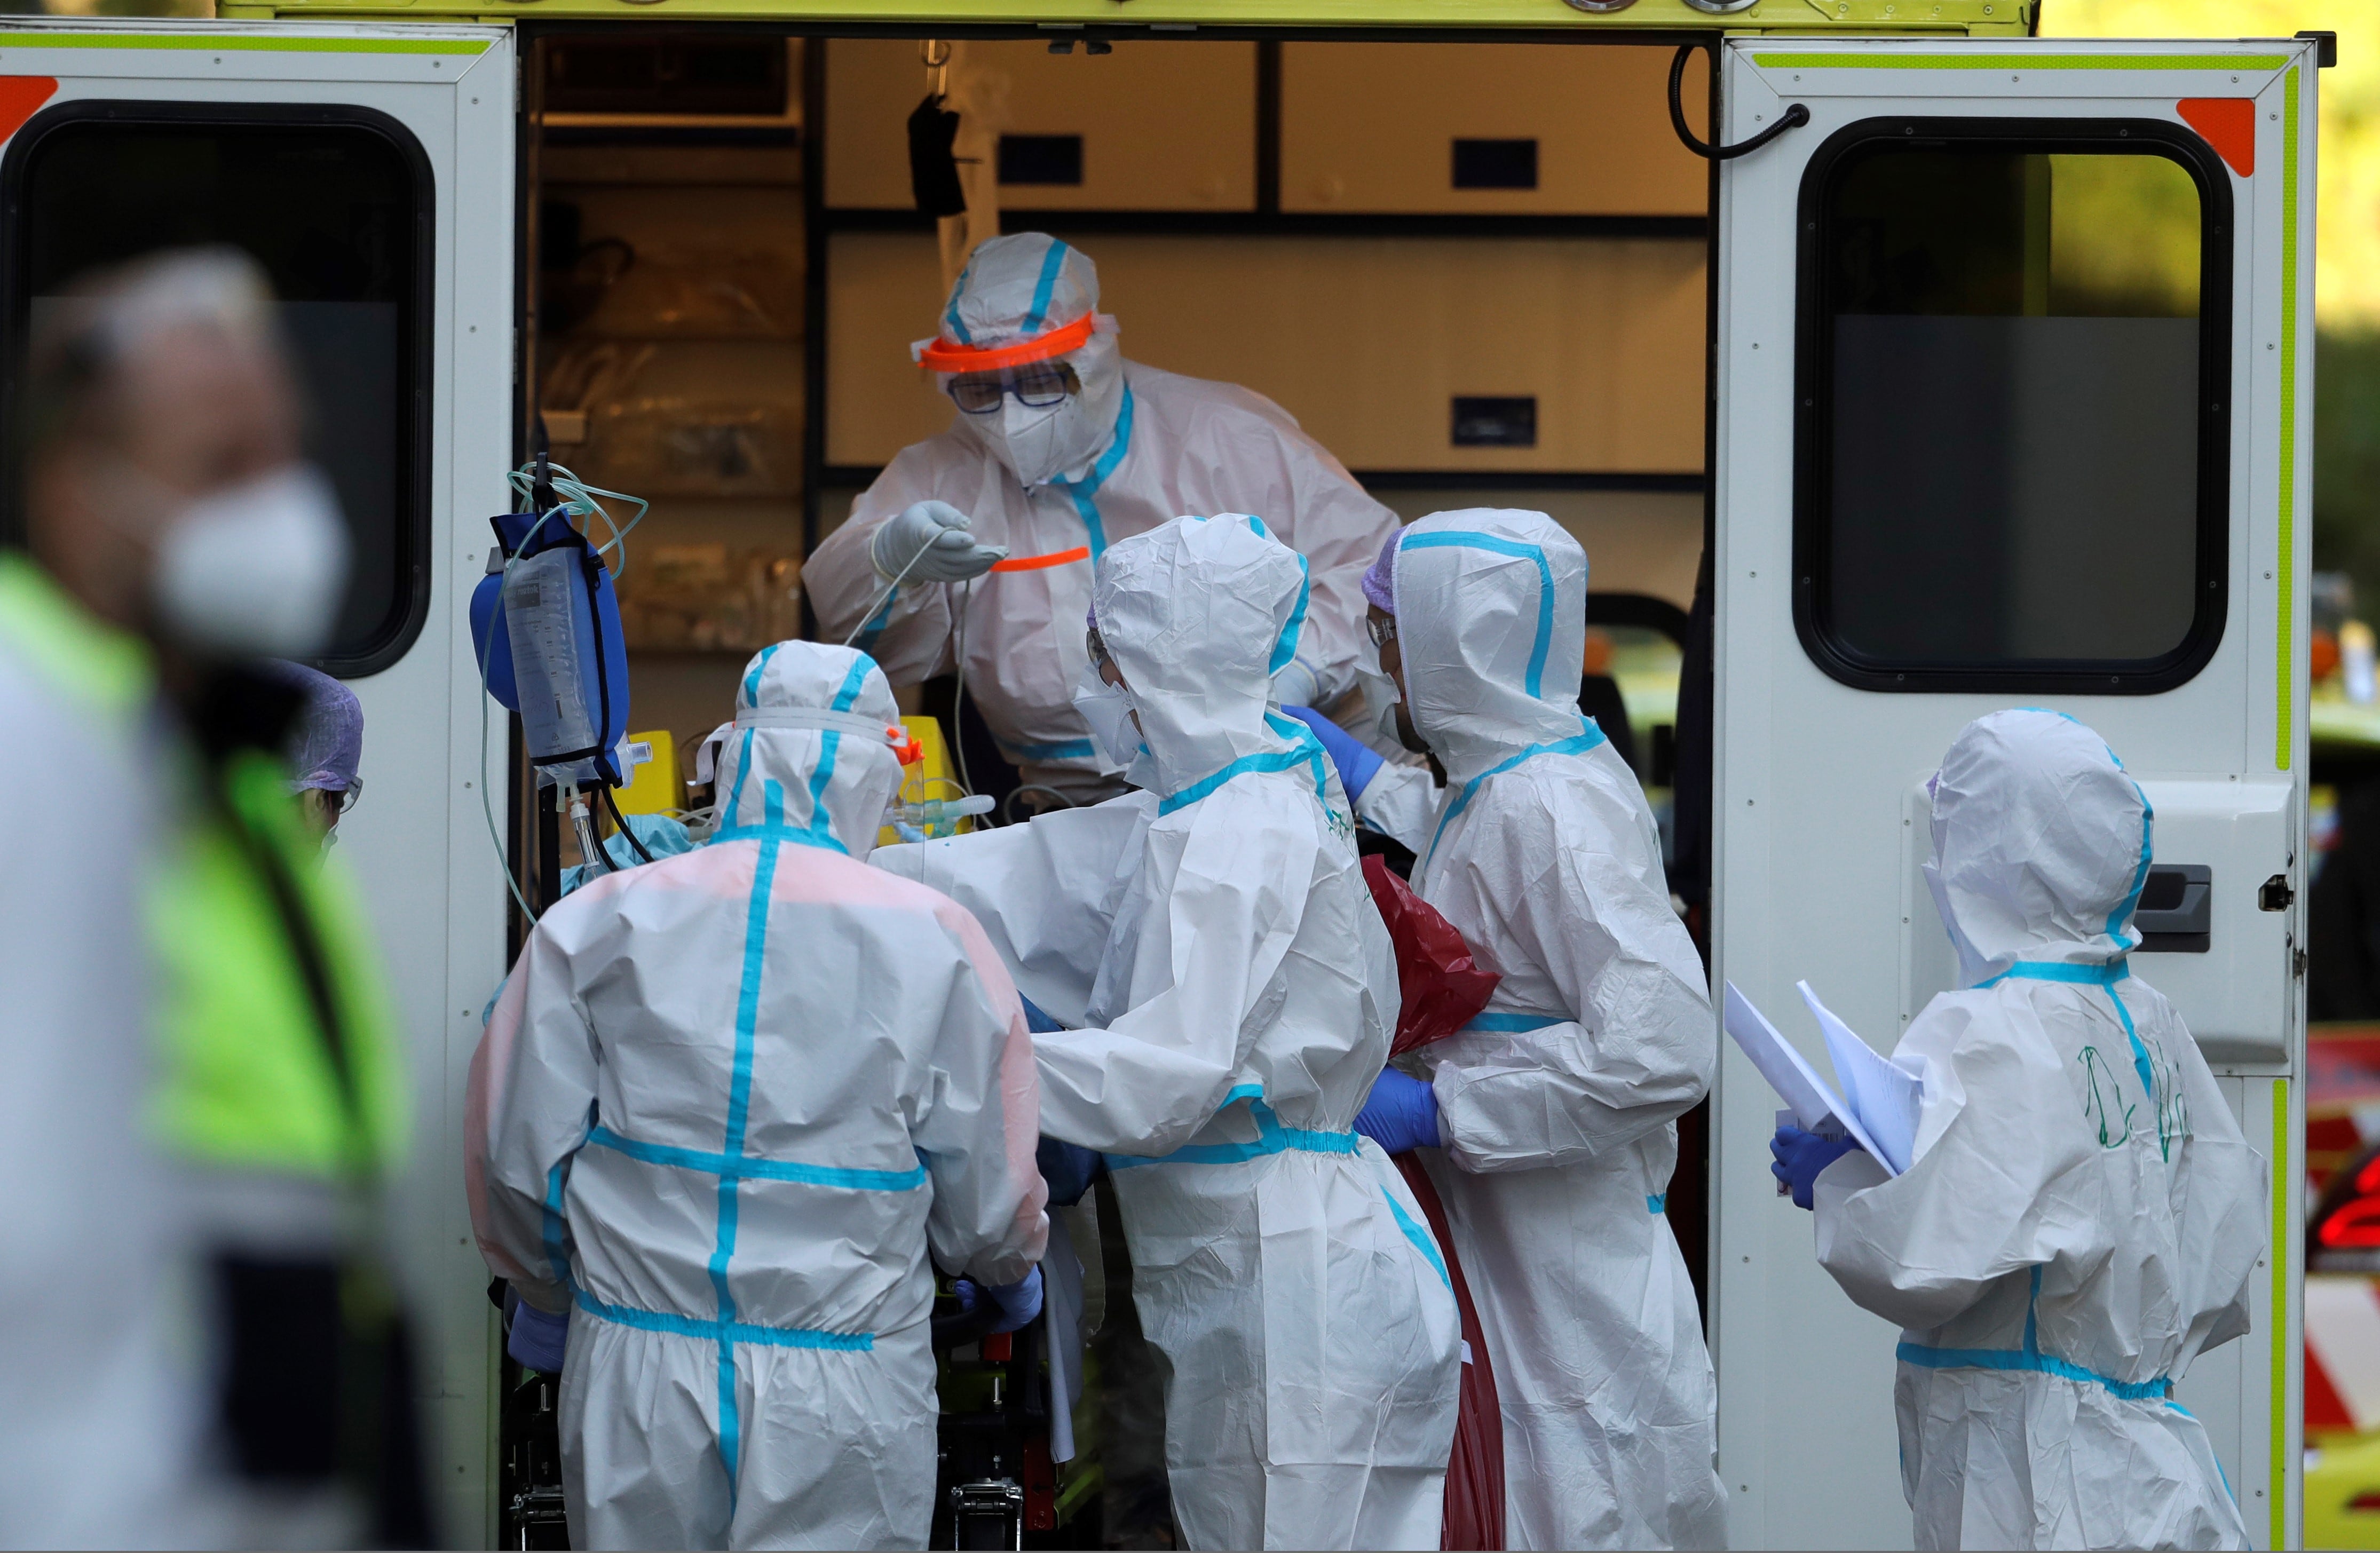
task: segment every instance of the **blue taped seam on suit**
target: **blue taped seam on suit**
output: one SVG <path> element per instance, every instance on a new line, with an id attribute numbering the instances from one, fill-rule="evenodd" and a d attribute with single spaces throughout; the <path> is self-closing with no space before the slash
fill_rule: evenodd
<path id="1" fill-rule="evenodd" d="M 1280 772 L 1314 765 L 1317 750 L 1262 751 L 1241 758 L 1160 801 L 1159 816 L 1169 815 L 1209 796 L 1234 777 L 1254 772 Z"/>
<path id="2" fill-rule="evenodd" d="M 1473 1032 L 1524 1034 L 1574 1021 L 1572 1016 L 1484 1012 L 1461 1027 L 1462 1034 Z"/>
<path id="3" fill-rule="evenodd" d="M 2106 991 L 2128 1037 L 2136 1073 L 2153 1107 L 2156 1103 L 2153 1063 L 2115 984 L 2130 977 L 2127 957 L 2120 956 L 2099 965 L 2048 962 L 2018 962 L 2009 969 L 1978 984 L 1976 989 L 1985 989 L 2010 978 L 2101 987 Z"/>
<path id="4" fill-rule="evenodd" d="M 1451 1286 L 1450 1276 L 1440 1253 L 1428 1231 L 1411 1218 L 1384 1186 L 1383 1195 L 1402 1232 L 1419 1250 L 1450 1290 Z"/>
<path id="5" fill-rule="evenodd" d="M 959 314 L 959 300 L 964 294 L 972 272 L 971 261 L 962 272 L 953 287 L 946 308 L 945 320 L 959 344 L 972 346 L 974 342 Z"/>
<path id="6" fill-rule="evenodd" d="M 1666 1193 L 1646 1195 L 1648 1214 L 1658 1217 L 1666 1212 Z"/>
<path id="7" fill-rule="evenodd" d="M 551 1271 L 556 1282 L 565 1289 L 575 1288 L 564 1239 L 563 1196 L 566 1159 L 549 1170 L 547 1195 L 542 1213 L 541 1232 Z"/>
<path id="8" fill-rule="evenodd" d="M 738 810 L 746 779 L 752 764 L 753 746 L 757 728 L 747 727 L 743 730 L 742 744 L 738 762 L 737 775 L 725 806 L 719 812 L 732 818 Z"/>
<path id="9" fill-rule="evenodd" d="M 1269 675 L 1278 673 L 1294 660 L 1309 605 L 1310 596 L 1310 566 L 1304 554 L 1293 552 L 1301 570 L 1301 581 L 1296 602 L 1278 638 L 1268 666 Z M 1257 521 L 1255 531 L 1263 532 L 1262 525 Z"/>
<path id="10" fill-rule="evenodd" d="M 703 844 L 709 845 L 738 841 L 773 841 L 823 849 L 848 855 L 848 850 L 836 839 L 831 836 L 820 836 L 783 825 L 756 824 L 723 828 L 716 832 Z"/>
<path id="11" fill-rule="evenodd" d="M 1341 1134 L 1282 1126 L 1256 1086 L 1238 1086 L 1229 1093 L 1216 1113 L 1245 1099 L 1259 1130 L 1258 1139 L 1246 1143 L 1185 1146 L 1167 1155 L 1151 1157 L 1111 1154 L 1105 1156 L 1111 1171 L 1153 1164 L 1220 1164 L 1238 1163 L 1291 1150 L 1326 1154 L 1354 1155 L 1360 1152 L 1360 1135 L 1353 1132 Z"/>
<path id="12" fill-rule="evenodd" d="M 1046 254 L 1037 282 L 1028 313 L 1022 322 L 1022 334 L 1029 338 L 1041 333 L 1046 323 L 1055 285 L 1061 273 L 1067 249 L 1065 243 L 1053 239 Z"/>
<path id="13" fill-rule="evenodd" d="M 1452 803 L 1449 805 L 1434 832 L 1424 862 L 1433 854 L 1449 823 L 1465 809 L 1480 786 L 1487 781 L 1541 755 L 1574 755 L 1586 753 L 1606 742 L 1606 737 L 1592 719 L 1582 717 L 1584 731 L 1580 735 L 1527 747 L 1466 783 Z M 1425 540 L 1435 536 L 1419 536 Z"/>
<path id="14" fill-rule="evenodd" d="M 1012 757 L 1039 760 L 1093 758 L 1097 752 L 1089 740 L 1080 740 L 1038 744 L 1013 744 L 1003 740 L 995 740 L 999 749 Z"/>
<path id="15" fill-rule="evenodd" d="M 1905 1341 L 1897 1347 L 1897 1357 L 1902 1362 L 1931 1369 L 1971 1368 L 2042 1373 L 2082 1383 L 2097 1385 L 2124 1401 L 2162 1401 L 2171 1382 L 2164 1377 L 2143 1383 L 2122 1383 L 2049 1355 L 2006 1350 L 1955 1350 L 1929 1348 Z"/>
<path id="16" fill-rule="evenodd" d="M 839 712 L 850 712 L 864 685 L 866 673 L 875 665 L 871 657 L 863 652 L 850 667 L 832 703 L 831 710 Z"/>
<path id="17" fill-rule="evenodd" d="M 1542 699 L 1542 673 L 1549 652 L 1552 620 L 1553 585 L 1548 563 L 1542 547 L 1476 531 L 1441 530 L 1408 536 L 1400 541 L 1399 552 L 1439 548 L 1476 549 L 1511 557 L 1534 561 L 1539 575 L 1540 591 L 1537 625 L 1524 682 L 1525 693 L 1533 698 Z"/>
<path id="18" fill-rule="evenodd" d="M 643 1330 L 663 1332 L 718 1342 L 726 1353 L 738 1343 L 830 1351 L 871 1352 L 874 1333 L 839 1333 L 820 1329 L 769 1327 L 750 1323 L 705 1320 L 600 1301 L 581 1288 L 573 1292 L 577 1307 L 599 1318 Z M 731 1474 L 730 1488 L 732 1497 L 735 1484 Z"/>
<path id="19" fill-rule="evenodd" d="M 722 1154 L 740 1159 L 744 1151 L 770 900 L 781 844 L 773 839 L 760 841 L 747 915 L 747 935 L 739 991 L 730 1095 Z M 719 1184 L 718 1233 L 710 1270 L 718 1304 L 720 1448 L 733 1505 L 736 1487 L 740 1426 L 735 1400 L 735 1345 L 727 1331 L 738 1323 L 727 1273 L 736 1240 L 738 1177 L 722 1175 Z M 783 827 L 782 791 L 772 780 L 765 783 L 768 818 L 773 826 Z"/>
<path id="20" fill-rule="evenodd" d="M 737 1158 L 627 1138 L 599 1126 L 589 1134 L 588 1145 L 602 1147 L 645 1163 L 719 1176 L 784 1182 L 856 1190 L 906 1192 L 924 1186 L 928 1174 L 922 1167 L 905 1171 L 827 1167 L 750 1157 Z"/>
<path id="21" fill-rule="evenodd" d="M 1135 414 L 1135 399 L 1128 382 L 1124 388 L 1113 440 L 1083 480 L 1072 481 L 1057 476 L 1049 482 L 1068 493 L 1085 525 L 1092 560 L 1095 564 L 1108 546 L 1102 519 L 1093 498 L 1128 453 Z"/>
<path id="22" fill-rule="evenodd" d="M 2170 1404 L 2171 1379 L 2163 1376 L 2145 1382 L 2121 1382 L 2039 1351 L 2035 1313 L 2041 1280 L 2041 1267 L 2032 1267 L 2022 1350 L 1938 1350 L 1905 1341 L 1897 1346 L 1897 1358 L 1923 1368 L 1973 1368 L 2046 1374 L 2079 1383 L 2097 1385 L 2124 1401 L 2158 1401 Z"/>
<path id="23" fill-rule="evenodd" d="M 763 649 L 747 674 L 743 687 L 746 703 L 757 706 L 760 681 L 770 662 L 783 644 L 778 642 Z"/>
<path id="24" fill-rule="evenodd" d="M 889 589 L 883 601 L 873 616 L 864 623 L 854 642 L 858 649 L 872 656 L 877 643 L 888 623 L 898 600 L 899 589 L 897 585 Z"/>
<path id="25" fill-rule="evenodd" d="M 2143 792 L 2135 782 L 2132 785 L 2143 805 L 2143 839 L 2136 872 L 2127 894 L 2109 914 L 2106 931 L 2128 951 L 2138 946 L 2143 940 L 2140 935 L 2122 936 L 2119 932 L 2119 926 L 2133 913 L 2143 890 L 2152 861 L 2154 812 Z"/>
<path id="26" fill-rule="evenodd" d="M 830 845 L 838 852 L 848 852 L 832 831 L 829 811 L 822 796 L 832 776 L 842 735 L 838 730 L 828 730 L 822 734 L 820 757 L 808 785 L 813 812 L 808 831 L 815 844 Z M 782 796 L 773 781 L 770 785 L 772 803 L 768 818 L 771 824 L 783 825 Z"/>
<path id="27" fill-rule="evenodd" d="M 581 1288 L 571 1272 L 562 1237 L 562 1200 L 565 1165 L 559 1162 L 550 1170 L 544 1216 L 544 1241 L 553 1276 L 577 1307 L 601 1319 L 646 1330 L 660 1331 L 725 1342 L 750 1342 L 786 1347 L 861 1352 L 872 1352 L 873 1333 L 839 1333 L 812 1329 L 773 1328 L 747 1323 L 725 1323 L 602 1302 Z"/>

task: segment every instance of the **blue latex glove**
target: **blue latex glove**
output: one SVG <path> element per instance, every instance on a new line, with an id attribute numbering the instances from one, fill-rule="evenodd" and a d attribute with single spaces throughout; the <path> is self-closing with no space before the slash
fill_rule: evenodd
<path id="1" fill-rule="evenodd" d="M 1381 1072 L 1355 1122 L 1355 1130 L 1376 1141 L 1390 1155 L 1399 1154 L 1416 1147 L 1442 1147 L 1439 1124 L 1439 1107 L 1432 1086 L 1391 1067 Z"/>
<path id="2" fill-rule="evenodd" d="M 1813 1208 L 1813 1189 L 1815 1179 L 1830 1163 L 1860 1147 L 1849 1138 L 1826 1138 L 1791 1126 L 1779 1128 L 1772 1141 L 1772 1174 L 1789 1187 L 1793 1203 L 1805 1210 Z"/>
<path id="3" fill-rule="evenodd" d="M 1064 1026 L 1038 1007 L 1030 999 L 1019 997 L 1027 1023 L 1028 1031 L 1034 1034 L 1061 1032 Z"/>
<path id="4" fill-rule="evenodd" d="M 1311 729 L 1336 767 L 1351 804 L 1355 801 L 1385 762 L 1384 758 L 1318 711 L 1305 706 L 1288 706 L 1281 709 L 1286 715 L 1298 719 Z"/>
<path id="5" fill-rule="evenodd" d="M 1094 1150 L 1045 1135 L 1039 1139 L 1037 1154 L 1038 1166 L 1048 1188 L 1050 1206 L 1059 1207 L 1070 1207 L 1080 1201 L 1090 1185 L 1107 1172 L 1104 1157 Z"/>
<path id="6" fill-rule="evenodd" d="M 529 1369 L 557 1375 L 563 1370 L 568 1326 L 568 1314 L 551 1315 L 521 1300 L 515 1307 L 507 1337 L 506 1353 L 517 1363 Z"/>
<path id="7" fill-rule="evenodd" d="M 973 1315 L 980 1299 L 988 1297 L 1001 1314 L 989 1330 L 993 1334 L 1012 1332 L 1025 1326 L 1041 1313 L 1043 1299 L 1043 1282 L 1040 1269 L 1037 1265 L 1023 1280 L 1005 1286 L 986 1286 L 964 1278 L 953 1280 L 953 1293 L 965 1312 Z"/>

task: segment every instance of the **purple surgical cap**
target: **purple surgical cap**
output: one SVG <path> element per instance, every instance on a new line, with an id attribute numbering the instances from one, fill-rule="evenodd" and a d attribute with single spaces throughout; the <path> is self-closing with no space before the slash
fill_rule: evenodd
<path id="1" fill-rule="evenodd" d="M 1400 528 L 1388 536 L 1374 564 L 1362 577 L 1360 585 L 1364 595 L 1372 605 L 1390 614 L 1395 613 L 1393 564 L 1395 552 L 1402 531 Z"/>
<path id="2" fill-rule="evenodd" d="M 287 750 L 292 773 L 289 785 L 292 793 L 313 789 L 345 792 L 358 785 L 364 718 L 358 698 L 345 684 L 314 669 L 276 660 L 269 664 L 270 672 L 304 695 L 304 704 L 291 730 Z"/>

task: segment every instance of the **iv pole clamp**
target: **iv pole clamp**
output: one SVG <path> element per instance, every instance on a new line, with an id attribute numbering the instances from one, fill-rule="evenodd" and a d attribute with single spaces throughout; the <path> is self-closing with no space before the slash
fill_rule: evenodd
<path id="1" fill-rule="evenodd" d="M 1682 113 L 1682 82 L 1686 63 L 1698 45 L 1690 43 L 1679 46 L 1670 69 L 1667 96 L 1670 121 L 1677 137 L 1689 151 L 1703 158 L 1717 161 L 1733 160 L 1760 149 L 1788 130 L 1808 123 L 1812 115 L 1804 104 L 1791 103 L 1776 123 L 1730 147 L 1703 142 L 1693 134 Z"/>

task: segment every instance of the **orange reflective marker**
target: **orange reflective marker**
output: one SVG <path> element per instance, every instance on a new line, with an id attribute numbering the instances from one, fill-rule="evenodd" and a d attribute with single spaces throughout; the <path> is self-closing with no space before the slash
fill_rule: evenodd
<path id="1" fill-rule="evenodd" d="M 24 76 L 0 76 L 0 140 L 10 137 L 55 93 L 58 82 L 53 78 Z"/>
<path id="2" fill-rule="evenodd" d="M 2243 98 L 2183 99 L 2176 103 L 2179 115 L 2203 137 L 2235 172 L 2243 177 L 2252 176 L 2255 164 L 2255 117 L 2253 99 Z"/>

